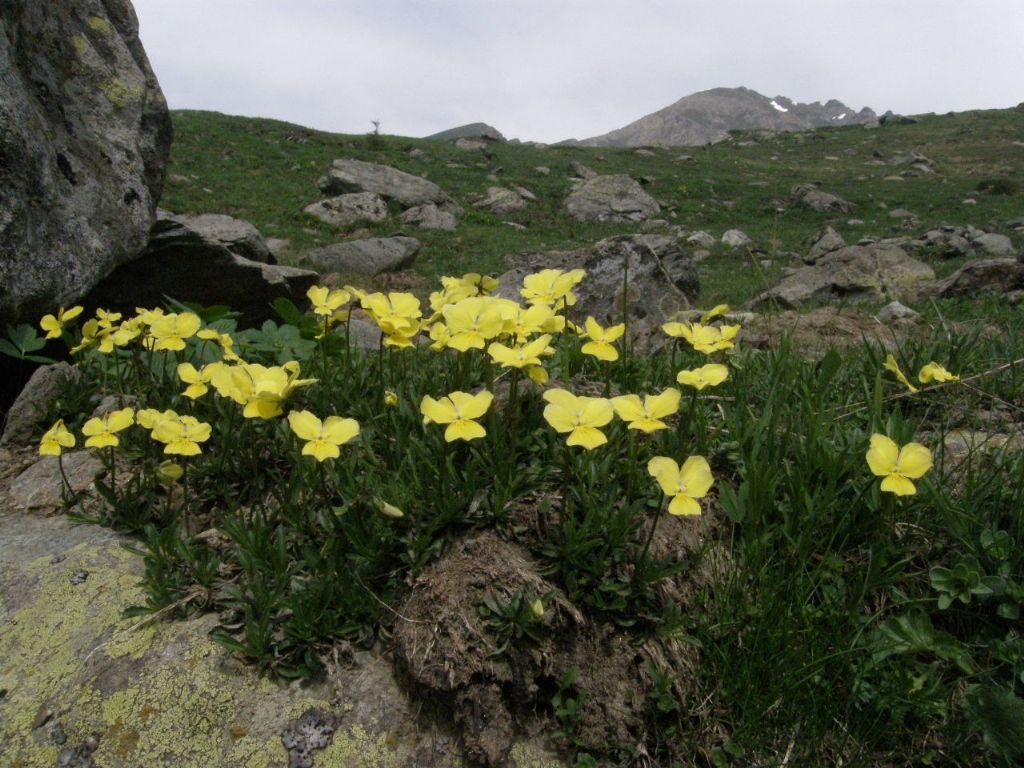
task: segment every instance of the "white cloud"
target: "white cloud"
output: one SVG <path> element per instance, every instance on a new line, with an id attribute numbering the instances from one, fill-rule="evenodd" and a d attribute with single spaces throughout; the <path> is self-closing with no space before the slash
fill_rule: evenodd
<path id="1" fill-rule="evenodd" d="M 491 123 L 508 136 L 549 141 L 600 134 L 667 105 L 692 92 L 718 86 L 746 85 L 769 96 L 783 95 L 799 101 L 842 100 L 855 109 L 865 106 L 908 113 L 1011 106 L 1019 100 L 1019 41 L 1024 35 L 1024 4 L 1017 0 L 795 0 L 714 2 L 687 0 L 372 0 L 135 0 L 143 41 L 172 108 L 198 108 L 278 118 L 329 130 L 362 133 L 378 118 L 387 134 L 424 135 L 476 119 Z"/>

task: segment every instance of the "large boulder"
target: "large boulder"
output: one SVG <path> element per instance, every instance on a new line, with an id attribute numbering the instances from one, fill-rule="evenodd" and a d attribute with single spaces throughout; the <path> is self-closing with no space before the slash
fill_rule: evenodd
<path id="1" fill-rule="evenodd" d="M 836 212 L 847 213 L 856 209 L 856 204 L 845 200 L 834 194 L 821 190 L 816 184 L 803 184 L 793 187 L 786 201 L 791 205 L 820 212 Z"/>
<path id="2" fill-rule="evenodd" d="M 150 240 L 142 254 L 135 260 L 119 267 L 91 291 L 82 301 L 88 306 L 130 312 L 139 306 L 161 306 L 167 298 L 204 305 L 226 305 L 241 313 L 243 324 L 256 324 L 275 316 L 270 304 L 277 298 L 286 298 L 300 305 L 304 304 L 306 291 L 319 279 L 315 272 L 293 267 L 256 262 L 233 253 L 221 242 L 205 238 L 186 223 L 187 219 L 162 212 L 152 229 Z"/>
<path id="3" fill-rule="evenodd" d="M 318 188 L 327 195 L 335 195 L 354 192 L 370 192 L 390 200 L 394 200 L 405 208 L 432 202 L 438 204 L 450 202 L 449 196 L 437 185 L 425 179 L 388 166 L 350 159 L 335 159 L 327 175 L 318 181 Z"/>
<path id="4" fill-rule="evenodd" d="M 0 323 L 35 317 L 78 300 L 115 267 L 134 258 L 144 248 L 162 188 L 172 133 L 167 106 L 139 39 L 137 19 L 128 0 L 78 0 L 74 3 L 9 0 L 0 5 L 0 191 Z"/>
<path id="5" fill-rule="evenodd" d="M 486 197 L 474 204 L 476 208 L 499 215 L 503 215 L 525 209 L 528 201 L 516 190 L 493 186 L 488 188 Z"/>
<path id="6" fill-rule="evenodd" d="M 2 435 L 0 435 L 0 446 L 11 444 L 24 444 L 37 437 L 42 430 L 45 417 L 68 388 L 79 380 L 81 375 L 79 370 L 65 362 L 59 362 L 54 364 L 41 366 L 35 370 L 8 412 Z"/>
<path id="7" fill-rule="evenodd" d="M 388 212 L 387 205 L 381 196 L 370 192 L 356 192 L 341 195 L 323 200 L 305 207 L 303 211 L 333 226 L 345 227 L 360 221 L 381 222 L 387 218 Z"/>
<path id="8" fill-rule="evenodd" d="M 457 219 L 454 213 L 440 208 L 431 202 L 420 206 L 415 206 L 404 211 L 399 218 L 403 224 L 415 224 L 422 229 L 432 229 L 446 231 L 455 231 L 457 224 Z"/>
<path id="9" fill-rule="evenodd" d="M 581 221 L 627 223 L 645 220 L 659 213 L 660 207 L 656 200 L 645 192 L 639 183 L 627 175 L 603 175 L 584 180 L 575 187 L 566 198 L 564 206 L 568 214 Z"/>
<path id="10" fill-rule="evenodd" d="M 910 257 L 903 249 L 887 245 L 848 246 L 824 255 L 812 266 L 807 266 L 797 270 L 777 285 L 758 295 L 751 303 L 754 308 L 774 304 L 787 308 L 795 308 L 814 303 L 838 301 L 850 302 L 901 299 L 936 278 L 930 266 Z"/>
<path id="11" fill-rule="evenodd" d="M 935 286 L 935 295 L 946 298 L 950 297 L 973 296 L 983 293 L 1005 294 L 1015 291 L 1024 290 L 1024 260 L 1009 258 L 972 260 Z"/>
<path id="12" fill-rule="evenodd" d="M 256 262 L 274 264 L 276 260 L 266 240 L 256 227 L 250 223 L 224 214 L 209 213 L 197 215 L 173 214 L 158 210 L 158 218 L 174 218 L 196 233 L 206 242 L 221 245 L 234 254 Z"/>
<path id="13" fill-rule="evenodd" d="M 545 268 L 570 269 L 583 268 L 588 274 L 575 291 L 579 299 L 570 312 L 579 321 L 591 314 L 603 324 L 610 318 L 618 322 L 622 311 L 624 268 L 628 266 L 627 302 L 630 337 L 641 348 L 658 341 L 660 325 L 682 310 L 689 309 L 699 293 L 699 279 L 693 257 L 681 249 L 675 238 L 660 235 L 644 234 L 616 236 L 604 239 L 592 246 L 577 251 L 514 254 L 505 258 L 510 269 L 499 278 L 501 296 L 518 299 L 524 276 Z"/>
<path id="14" fill-rule="evenodd" d="M 300 259 L 300 263 L 322 273 L 355 273 L 373 276 L 386 272 L 391 272 L 411 267 L 422 245 L 420 241 L 411 237 L 399 236 L 384 238 L 373 238 L 337 243 L 310 251 Z"/>

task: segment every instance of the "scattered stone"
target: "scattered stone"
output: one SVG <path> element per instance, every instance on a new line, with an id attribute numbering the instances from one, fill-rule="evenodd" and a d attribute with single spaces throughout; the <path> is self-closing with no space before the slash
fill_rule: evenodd
<path id="1" fill-rule="evenodd" d="M 334 717 L 317 709 L 308 709 L 284 733 L 281 738 L 282 745 L 288 750 L 289 755 L 288 768 L 313 768 L 314 764 L 313 752 L 322 750 L 328 746 L 333 738 L 335 730 L 335 722 Z"/>
<path id="2" fill-rule="evenodd" d="M 915 219 L 918 217 L 914 213 L 908 210 L 900 208 L 890 210 L 889 215 L 890 218 L 899 219 Z"/>
<path id="3" fill-rule="evenodd" d="M 108 0 L 86 4 L 22 2 L 4 3 L 0 18 L 0 214 L 0 327 L 22 320 L 35 323 L 42 314 L 77 302 L 110 271 L 135 258 L 145 246 L 163 185 L 172 134 L 169 110 L 139 38 L 138 22 L 129 0 Z"/>
<path id="4" fill-rule="evenodd" d="M 167 296 L 182 302 L 194 302 L 205 306 L 226 305 L 241 313 L 243 323 L 258 324 L 274 316 L 270 303 L 278 297 L 287 298 L 301 306 L 306 303 L 305 292 L 319 279 L 315 273 L 293 267 L 255 262 L 233 253 L 219 243 L 207 240 L 174 215 L 164 214 L 154 224 L 148 246 L 137 259 L 120 267 L 102 281 L 83 301 L 87 306 L 100 306 L 116 311 L 133 313 L 136 306 L 162 306 Z"/>
<path id="5" fill-rule="evenodd" d="M 482 151 L 487 149 L 489 145 L 487 141 L 479 139 L 473 139 L 465 137 L 460 137 L 454 142 L 454 146 L 458 149 L 464 151 Z"/>
<path id="6" fill-rule="evenodd" d="M 76 571 L 69 579 L 70 583 L 75 586 L 85 583 L 88 578 L 89 574 L 87 571 Z"/>
<path id="7" fill-rule="evenodd" d="M 920 314 L 898 301 L 892 301 L 881 309 L 876 316 L 879 321 L 885 324 L 891 324 L 896 321 L 907 320 L 917 320 L 921 318 Z"/>
<path id="8" fill-rule="evenodd" d="M 969 262 L 954 273 L 938 283 L 932 293 L 943 298 L 963 296 L 974 296 L 982 293 L 1007 294 L 1024 289 L 1024 262 L 1011 258 L 977 260 Z"/>
<path id="9" fill-rule="evenodd" d="M 943 436 L 943 444 L 948 457 L 958 462 L 963 460 L 974 454 L 998 452 L 1014 453 L 1024 450 L 1024 439 L 1019 435 L 1011 435 L 966 429 L 952 429 Z"/>
<path id="10" fill-rule="evenodd" d="M 737 229 L 729 229 L 722 235 L 721 242 L 725 245 L 731 248 L 743 247 L 752 243 L 752 239 L 741 230 Z"/>
<path id="11" fill-rule="evenodd" d="M 411 267 L 422 245 L 420 241 L 414 238 L 403 236 L 386 237 L 342 242 L 319 248 L 309 252 L 300 258 L 300 263 L 322 273 L 344 272 L 374 276 L 386 272 L 391 272 Z"/>
<path id="12" fill-rule="evenodd" d="M 570 166 L 573 176 L 581 179 L 588 180 L 596 178 L 599 174 L 587 166 L 577 161 L 573 161 Z"/>
<path id="13" fill-rule="evenodd" d="M 527 227 L 524 225 L 516 222 L 510 221 L 503 221 L 502 223 L 507 226 L 518 231 L 526 231 Z"/>
<path id="14" fill-rule="evenodd" d="M 639 148 L 634 151 L 634 154 L 641 156 L 648 157 L 655 157 L 656 153 L 655 152 L 645 148 Z"/>
<path id="15" fill-rule="evenodd" d="M 534 169 L 536 172 L 544 176 L 550 175 L 551 170 L 548 166 L 536 166 Z"/>
<path id="16" fill-rule="evenodd" d="M 588 277 L 576 290 L 578 300 L 575 308 L 580 316 L 592 315 L 603 323 L 606 317 L 621 317 L 623 269 L 628 262 L 628 289 L 629 335 L 639 348 L 648 348 L 663 341 L 659 327 L 678 312 L 689 308 L 700 292 L 695 259 L 681 248 L 676 239 L 665 235 L 639 234 L 606 238 L 589 247 L 574 251 L 514 254 L 505 258 L 510 269 L 499 278 L 501 295 L 517 299 L 524 276 L 542 268 L 585 269 Z"/>
<path id="17" fill-rule="evenodd" d="M 395 200 L 405 208 L 432 202 L 438 204 L 450 202 L 449 196 L 437 185 L 423 178 L 387 166 L 351 159 L 335 159 L 327 176 L 320 179 L 316 185 L 327 195 L 338 195 L 353 192 L 370 192 L 390 200 Z"/>
<path id="18" fill-rule="evenodd" d="M 848 226 L 864 226 L 864 221 L 860 219 L 851 219 L 847 221 Z"/>
<path id="19" fill-rule="evenodd" d="M 44 704 L 39 709 L 32 723 L 32 729 L 34 730 L 42 727 L 54 717 L 54 711 Z"/>
<path id="20" fill-rule="evenodd" d="M 866 246 L 848 246 L 821 257 L 815 265 L 804 267 L 783 279 L 779 284 L 755 297 L 750 303 L 751 308 L 759 308 L 773 303 L 786 308 L 795 308 L 814 303 L 836 301 L 874 301 L 882 298 L 897 299 L 919 288 L 927 281 L 934 280 L 935 276 L 930 266 L 912 258 L 901 248 L 888 245 L 874 244 Z"/>
<path id="21" fill-rule="evenodd" d="M 455 231 L 457 224 L 457 219 L 453 212 L 443 210 L 433 203 L 428 203 L 423 205 L 411 207 L 401 214 L 400 221 L 404 224 L 416 224 L 422 229 L 449 231 Z"/>
<path id="22" fill-rule="evenodd" d="M 0 446 L 13 445 L 26 445 L 39 436 L 48 412 L 67 388 L 81 379 L 81 371 L 65 362 L 59 362 L 36 369 L 8 411 L 6 423 L 0 441 Z"/>
<path id="23" fill-rule="evenodd" d="M 276 259 L 280 257 L 282 253 L 291 248 L 291 239 L 281 238 L 267 238 L 266 243 L 267 247 Z"/>
<path id="24" fill-rule="evenodd" d="M 528 206 L 525 199 L 515 191 L 501 187 L 493 186 L 488 188 L 486 197 L 475 204 L 476 208 L 499 215 L 503 215 L 524 209 Z"/>
<path id="25" fill-rule="evenodd" d="M 801 184 L 792 189 L 787 199 L 788 204 L 820 212 L 832 212 L 849 213 L 857 207 L 854 203 L 847 201 L 834 194 L 821 190 L 816 184 Z"/>
<path id="26" fill-rule="evenodd" d="M 641 221 L 659 213 L 661 209 L 657 202 L 643 190 L 639 183 L 626 175 L 608 175 L 594 177 L 583 181 L 567 196 L 564 206 L 568 214 L 581 221 L 628 223 Z"/>
<path id="27" fill-rule="evenodd" d="M 972 246 L 977 249 L 988 255 L 995 256 L 1013 256 L 1015 252 L 1012 242 L 1008 236 L 992 233 L 981 233 L 970 238 Z"/>
<path id="28" fill-rule="evenodd" d="M 965 237 L 965 231 L 955 227 L 946 227 L 939 229 L 935 229 L 925 232 L 920 239 L 920 244 L 929 248 L 943 258 L 962 257 L 969 255 L 972 250 L 971 242 Z"/>
<path id="29" fill-rule="evenodd" d="M 387 218 L 388 212 L 387 204 L 381 196 L 368 192 L 345 194 L 322 200 L 305 207 L 303 212 L 313 216 L 333 226 L 346 227 L 360 221 L 381 222 Z"/>
<path id="30" fill-rule="evenodd" d="M 513 190 L 521 197 L 526 200 L 531 201 L 536 201 L 538 198 L 533 192 L 526 188 L 521 186 L 513 186 Z"/>
<path id="31" fill-rule="evenodd" d="M 698 230 L 687 237 L 686 242 L 691 245 L 697 246 L 706 249 L 713 248 L 717 243 L 716 237 L 707 232 L 702 230 Z"/>
<path id="32" fill-rule="evenodd" d="M 975 205 L 977 204 L 977 200 L 973 198 L 967 198 L 962 201 L 963 206 L 964 205 Z"/>
<path id="33" fill-rule="evenodd" d="M 413 159 L 418 159 L 424 157 L 426 154 L 422 149 L 418 148 L 413 148 L 408 151 L 408 156 Z"/>
<path id="34" fill-rule="evenodd" d="M 813 264 L 822 256 L 826 254 L 837 250 L 847 245 L 845 239 L 832 226 L 827 226 L 824 230 L 819 233 L 812 244 L 808 254 L 803 260 L 806 264 Z"/>
<path id="35" fill-rule="evenodd" d="M 894 176 L 890 175 L 883 178 L 883 181 L 896 182 L 903 182 L 906 180 L 901 176 Z"/>
<path id="36" fill-rule="evenodd" d="M 167 182 L 176 186 L 190 186 L 193 180 L 190 177 L 179 174 L 172 174 L 167 175 Z"/>
<path id="37" fill-rule="evenodd" d="M 272 264 L 276 261 L 265 239 L 255 226 L 248 222 L 223 214 L 184 215 L 158 211 L 158 217 L 167 217 L 175 219 L 200 236 L 204 241 L 222 246 L 232 253 L 255 262 Z"/>
<path id="38" fill-rule="evenodd" d="M 57 456 L 45 456 L 18 475 L 11 485 L 10 496 L 14 507 L 25 510 L 40 509 L 54 510 L 63 506 L 63 482 Z M 92 490 L 95 479 L 104 472 L 103 464 L 92 450 L 80 450 L 65 453 L 62 458 L 65 475 L 67 476 L 71 494 L 75 495 Z"/>

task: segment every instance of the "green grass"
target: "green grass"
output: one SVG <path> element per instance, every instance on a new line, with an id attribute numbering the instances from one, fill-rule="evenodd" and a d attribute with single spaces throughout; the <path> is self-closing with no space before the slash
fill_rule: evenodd
<path id="1" fill-rule="evenodd" d="M 336 158 L 353 158 L 390 165 L 435 181 L 466 209 L 455 233 L 408 230 L 426 245 L 414 269 L 429 278 L 469 271 L 504 272 L 503 256 L 515 252 L 579 248 L 614 234 L 639 231 L 638 225 L 582 225 L 564 214 L 561 207 L 569 188 L 570 164 L 577 160 L 601 173 L 653 177 L 647 190 L 665 206 L 662 216 L 671 224 L 719 236 L 733 226 L 745 230 L 765 254 L 733 254 L 720 246 L 699 267 L 705 286 L 703 301 L 740 303 L 779 278 L 791 261 L 780 257 L 760 275 L 748 266 L 779 252 L 806 252 L 810 238 L 829 222 L 851 243 L 862 237 L 908 234 L 887 212 L 905 207 L 918 215 L 920 224 L 910 235 L 944 224 L 969 225 L 1006 232 L 1005 222 L 1021 215 L 1024 197 L 978 193 L 982 180 L 1003 179 L 1024 187 L 1024 149 L 1020 115 L 1013 109 L 924 117 L 918 124 L 869 130 L 856 126 L 763 137 L 739 133 L 730 141 L 709 147 L 656 149 L 652 158 L 627 149 L 528 146 L 505 143 L 492 147 L 491 158 L 457 149 L 449 143 L 382 135 L 376 144 L 367 137 L 330 134 L 275 121 L 190 111 L 173 112 L 175 135 L 169 173 L 194 179 L 188 184 L 168 182 L 161 205 L 177 212 L 224 212 L 253 222 L 266 236 L 286 238 L 292 242 L 291 259 L 308 249 L 341 239 L 356 228 L 340 231 L 302 213 L 302 208 L 322 197 L 314 184 Z M 836 216 L 789 208 L 779 214 L 775 205 L 796 183 L 815 182 L 860 206 L 853 214 Z M 495 172 L 501 185 L 522 185 L 541 198 L 524 211 L 501 218 L 472 208 L 471 202 L 485 194 Z M 938 173 L 897 182 L 883 180 L 900 169 L 872 164 L 875 151 L 887 157 L 919 150 L 935 162 Z M 394 219 L 367 227 L 375 236 L 394 232 L 399 223 Z M 954 263 L 928 259 L 942 272 L 950 271 Z M 522 232 L 502 224 L 504 219 L 527 226 Z M 537 165 L 551 168 L 549 176 L 536 172 Z M 409 157 L 411 149 L 422 149 L 422 157 Z M 861 227 L 846 224 L 854 218 L 865 221 Z M 963 205 L 965 198 L 977 199 L 977 205 Z"/>

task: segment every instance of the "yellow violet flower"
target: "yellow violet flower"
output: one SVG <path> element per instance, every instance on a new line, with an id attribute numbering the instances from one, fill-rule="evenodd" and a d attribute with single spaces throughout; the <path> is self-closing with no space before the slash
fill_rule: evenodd
<path id="1" fill-rule="evenodd" d="M 706 354 L 711 354 L 716 351 L 732 348 L 734 345 L 733 340 L 741 329 L 741 325 L 724 325 L 720 327 L 709 326 L 698 323 L 669 322 L 663 325 L 662 330 L 669 336 L 685 339 L 696 350 Z"/>
<path id="2" fill-rule="evenodd" d="M 893 355 L 891 353 L 887 355 L 884 365 L 884 369 L 892 373 L 898 381 L 904 385 L 911 393 L 915 393 L 919 391 L 909 380 L 901 370 Z"/>
<path id="3" fill-rule="evenodd" d="M 691 370 L 683 370 L 678 373 L 676 379 L 679 384 L 692 387 L 698 390 L 702 390 L 707 387 L 717 386 L 728 378 L 728 369 L 725 365 L 717 364 L 707 364 L 697 369 Z"/>
<path id="4" fill-rule="evenodd" d="M 494 298 L 477 296 L 465 299 L 457 303 L 444 306 L 441 311 L 451 336 L 447 343 L 449 347 L 464 352 L 471 348 L 483 349 L 487 340 L 494 338 L 502 332 L 504 325 L 504 316 L 500 304 Z"/>
<path id="5" fill-rule="evenodd" d="M 399 399 L 398 395 L 392 390 L 385 390 L 384 397 L 384 404 L 389 407 L 394 407 L 398 405 Z"/>
<path id="6" fill-rule="evenodd" d="M 172 410 L 166 410 L 162 412 L 156 409 L 149 408 L 138 410 L 135 417 L 136 423 L 145 429 L 151 431 L 157 429 L 164 420 L 172 420 L 177 418 L 177 413 Z"/>
<path id="7" fill-rule="evenodd" d="M 95 417 L 88 420 L 82 427 L 82 434 L 88 438 L 83 445 L 87 447 L 99 448 L 119 446 L 119 439 L 115 434 L 130 426 L 135 422 L 133 408 L 127 407 L 112 412 L 101 417 Z"/>
<path id="8" fill-rule="evenodd" d="M 76 354 L 80 351 L 93 345 L 96 341 L 100 332 L 99 323 L 97 319 L 90 319 L 85 322 L 82 327 L 82 337 L 80 343 L 70 350 L 70 354 Z"/>
<path id="9" fill-rule="evenodd" d="M 667 428 L 667 424 L 662 419 L 677 413 L 680 399 L 680 391 L 674 388 L 668 388 L 658 395 L 645 395 L 643 402 L 638 395 L 633 394 L 616 397 L 611 400 L 616 413 L 623 421 L 627 422 L 629 429 L 636 429 L 648 433 Z"/>
<path id="10" fill-rule="evenodd" d="M 164 453 L 188 456 L 193 456 L 201 453 L 200 443 L 208 440 L 211 434 L 211 425 L 205 422 L 201 422 L 193 416 L 174 414 L 170 419 L 165 414 L 154 427 L 151 433 L 152 439 L 165 444 Z"/>
<path id="11" fill-rule="evenodd" d="M 338 458 L 340 454 L 340 446 L 349 442 L 359 434 L 361 428 L 355 419 L 329 416 L 323 421 L 307 410 L 291 411 L 288 415 L 289 426 L 298 437 L 306 442 L 302 449 L 302 454 L 313 456 L 319 463 L 329 458 Z"/>
<path id="12" fill-rule="evenodd" d="M 576 302 L 576 296 L 571 290 L 582 281 L 586 274 L 584 270 L 577 269 L 566 272 L 555 269 L 545 269 L 525 277 L 521 291 L 522 297 L 530 304 L 542 304 L 555 307 L 557 309 L 567 306 L 573 306 Z"/>
<path id="13" fill-rule="evenodd" d="M 311 303 L 314 314 L 328 318 L 332 318 L 337 310 L 352 300 L 351 294 L 344 290 L 337 289 L 333 290 L 324 286 L 311 286 L 306 294 Z"/>
<path id="14" fill-rule="evenodd" d="M 710 467 L 705 458 L 700 456 L 689 456 L 681 467 L 670 457 L 656 456 L 648 462 L 648 473 L 656 479 L 662 491 L 672 499 L 667 510 L 674 515 L 701 515 L 701 507 L 697 500 L 706 496 L 714 482 Z"/>
<path id="15" fill-rule="evenodd" d="M 486 389 L 474 395 L 459 391 L 452 392 L 447 396 L 436 400 L 428 395 L 423 397 L 420 408 L 424 424 L 434 423 L 447 425 L 444 437 L 447 443 L 460 439 L 468 441 L 486 436 L 486 429 L 475 421 L 485 414 L 493 401 L 493 394 Z"/>
<path id="16" fill-rule="evenodd" d="M 730 308 L 729 304 L 720 304 L 705 312 L 700 318 L 700 324 L 704 325 L 708 324 L 711 320 L 724 315 L 729 312 Z"/>
<path id="17" fill-rule="evenodd" d="M 381 293 L 364 294 L 361 298 L 361 306 L 377 324 L 384 334 L 390 336 L 411 336 L 418 331 L 420 319 L 422 315 L 419 299 L 410 293 L 391 292 L 386 295 Z"/>
<path id="18" fill-rule="evenodd" d="M 880 487 L 882 491 L 890 492 L 899 496 L 916 494 L 916 489 L 911 480 L 919 479 L 932 468 L 932 457 L 928 449 L 919 443 L 912 442 L 900 447 L 887 436 L 877 433 L 872 435 L 866 456 L 866 460 L 873 474 L 884 478 Z"/>
<path id="19" fill-rule="evenodd" d="M 42 330 L 47 331 L 45 338 L 51 339 L 60 337 L 66 323 L 80 315 L 83 311 L 83 306 L 75 306 L 68 309 L 60 308 L 56 316 L 50 314 L 44 315 L 40 322 L 40 326 Z"/>
<path id="20" fill-rule="evenodd" d="M 551 389 L 544 392 L 544 400 L 548 403 L 543 414 L 545 419 L 557 432 L 570 434 L 566 442 L 570 446 L 581 446 L 587 451 L 607 443 L 607 438 L 600 428 L 605 426 L 613 419 L 615 411 L 611 399 L 577 396 L 563 389 Z"/>
<path id="21" fill-rule="evenodd" d="M 123 314 L 116 312 L 111 312 L 101 308 L 96 309 L 96 318 L 99 328 L 108 330 L 112 328 L 113 324 L 121 320 Z"/>
<path id="22" fill-rule="evenodd" d="M 156 474 L 158 481 L 165 485 L 169 486 L 181 479 L 184 473 L 183 467 L 171 460 L 164 460 L 156 469 Z"/>
<path id="23" fill-rule="evenodd" d="M 546 334 L 527 344 L 509 347 L 498 342 L 492 342 L 488 348 L 488 352 L 493 360 L 503 367 L 518 368 L 541 365 L 540 356 L 549 350 L 550 335 Z"/>
<path id="24" fill-rule="evenodd" d="M 177 375 L 182 382 L 188 385 L 186 389 L 181 394 L 194 400 L 205 394 L 208 390 L 208 384 L 212 375 L 213 371 L 204 366 L 202 370 L 198 370 L 190 363 L 182 363 L 177 366 Z"/>
<path id="25" fill-rule="evenodd" d="M 40 441 L 39 450 L 39 455 L 49 455 L 60 456 L 65 448 L 70 448 L 75 446 L 76 442 L 76 438 L 66 427 L 62 419 L 60 419 L 44 434 Z"/>
<path id="26" fill-rule="evenodd" d="M 241 359 L 233 350 L 234 338 L 227 333 L 223 333 L 211 328 L 207 328 L 198 332 L 196 336 L 201 339 L 215 342 L 220 346 L 223 354 L 223 360 L 229 362 L 235 362 Z"/>
<path id="27" fill-rule="evenodd" d="M 622 324 L 602 328 L 593 317 L 587 317 L 585 323 L 586 337 L 591 340 L 582 346 L 581 351 L 585 354 L 593 356 L 604 361 L 616 361 L 619 357 L 619 353 L 613 343 L 624 335 L 626 325 Z"/>
<path id="28" fill-rule="evenodd" d="M 295 360 L 280 366 L 267 367 L 259 364 L 247 363 L 240 365 L 222 367 L 214 371 L 210 382 L 222 396 L 230 398 L 244 407 L 243 414 L 245 418 L 271 419 L 283 414 L 282 402 L 297 388 L 315 383 L 317 379 L 299 379 L 300 365 Z"/>
<path id="29" fill-rule="evenodd" d="M 940 382 L 953 382 L 961 380 L 959 376 L 951 373 L 942 366 L 932 361 L 921 368 L 918 374 L 918 378 L 921 383 L 927 384 L 933 381 Z"/>
<path id="30" fill-rule="evenodd" d="M 187 312 L 174 314 L 167 314 L 155 319 L 150 328 L 150 334 L 154 341 L 153 349 L 157 351 L 163 350 L 178 351 L 185 349 L 185 339 L 192 337 L 200 330 L 201 320 L 195 313 Z"/>

